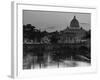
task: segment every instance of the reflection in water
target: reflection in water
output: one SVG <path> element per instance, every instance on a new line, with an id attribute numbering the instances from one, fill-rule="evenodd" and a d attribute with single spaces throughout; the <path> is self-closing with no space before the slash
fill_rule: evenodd
<path id="1" fill-rule="evenodd" d="M 43 68 L 52 68 L 57 67 L 55 68 L 64 67 L 72 67 L 85 66 L 89 66 L 91 64 L 91 60 L 90 49 L 84 46 L 80 46 L 80 45 L 78 46 L 74 45 L 76 46 L 71 45 L 73 46 L 69 45 L 70 46 L 66 45 L 58 44 L 52 45 L 38 44 L 34 45 L 36 44 L 32 45 L 32 44 L 30 45 L 24 45 L 23 54 L 23 69 L 28 69 Z"/>
<path id="2" fill-rule="evenodd" d="M 73 67 L 84 66 L 88 66 L 91 64 L 89 63 L 84 61 L 80 61 L 74 60 L 71 56 L 69 60 L 69 58 L 67 59 L 68 58 L 64 59 L 56 59 L 58 60 L 54 59 L 53 58 L 49 53 L 48 55 L 46 54 L 42 56 L 37 57 L 39 56 L 33 56 L 28 54 L 25 58 L 24 56 L 23 64 L 24 62 L 23 67 L 23 69 L 28 69 L 41 68 L 53 68 L 57 67 L 55 68 L 64 67 Z"/>

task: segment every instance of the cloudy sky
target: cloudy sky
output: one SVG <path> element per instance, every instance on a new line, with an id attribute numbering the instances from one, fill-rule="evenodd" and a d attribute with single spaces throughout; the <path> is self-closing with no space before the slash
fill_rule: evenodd
<path id="1" fill-rule="evenodd" d="M 77 13 L 73 12 L 75 13 L 69 12 L 57 12 L 43 11 L 38 11 L 24 10 L 23 13 L 23 23 L 24 25 L 29 24 L 31 24 L 36 27 L 36 28 L 41 30 L 41 31 L 45 30 L 49 32 L 52 32 L 57 30 L 58 31 L 65 29 L 66 27 L 70 25 L 70 21 L 72 20 L 75 15 L 77 17 L 75 18 L 79 21 L 80 27 L 82 27 L 87 30 L 89 30 L 91 25 L 91 14 L 87 13 Z"/>

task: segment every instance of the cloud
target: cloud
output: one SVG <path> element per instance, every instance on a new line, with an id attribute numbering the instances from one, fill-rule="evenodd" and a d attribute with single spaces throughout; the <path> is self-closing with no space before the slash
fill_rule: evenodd
<path id="1" fill-rule="evenodd" d="M 52 26 L 50 27 L 45 28 L 47 29 L 51 29 L 51 30 L 56 28 L 56 26 Z"/>
<path id="2" fill-rule="evenodd" d="M 57 26 L 51 26 L 44 29 L 47 30 L 45 31 L 52 32 L 57 30 Z"/>

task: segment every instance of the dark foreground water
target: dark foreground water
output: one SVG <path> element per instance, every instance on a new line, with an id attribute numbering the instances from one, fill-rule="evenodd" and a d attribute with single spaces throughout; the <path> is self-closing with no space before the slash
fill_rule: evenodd
<path id="1" fill-rule="evenodd" d="M 36 44 L 38 45 L 33 45 L 29 44 L 31 45 L 23 45 L 23 69 L 29 69 L 44 68 L 53 68 L 68 67 L 75 67 L 84 66 L 82 67 L 86 66 L 90 66 L 91 63 L 91 59 L 90 48 L 87 47 L 83 45 L 77 44 L 79 45 L 68 45 L 70 44 L 66 45 L 42 45 Z"/>

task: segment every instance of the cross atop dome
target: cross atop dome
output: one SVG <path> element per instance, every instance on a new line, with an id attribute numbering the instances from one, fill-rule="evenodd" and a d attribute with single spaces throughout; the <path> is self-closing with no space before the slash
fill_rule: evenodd
<path id="1" fill-rule="evenodd" d="M 74 16 L 74 19 L 76 19 L 76 16 Z"/>

